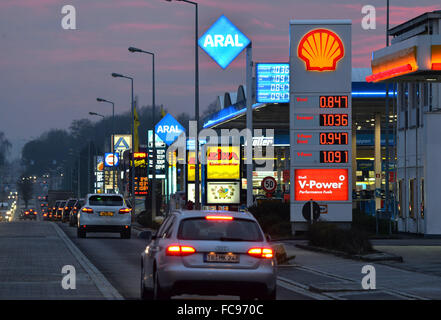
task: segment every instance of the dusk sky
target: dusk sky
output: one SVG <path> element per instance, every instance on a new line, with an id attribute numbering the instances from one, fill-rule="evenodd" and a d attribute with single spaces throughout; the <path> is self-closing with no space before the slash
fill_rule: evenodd
<path id="1" fill-rule="evenodd" d="M 135 77 L 135 94 L 139 96 L 141 105 L 149 105 L 151 101 L 151 58 L 146 55 L 128 53 L 127 47 L 133 46 L 156 53 L 156 71 L 157 105 L 162 104 L 173 116 L 185 111 L 194 116 L 194 7 L 182 2 L 159 0 L 0 0 L 0 129 L 14 145 L 13 153 L 16 157 L 24 143 L 51 128 L 68 128 L 73 119 L 89 118 L 94 121 L 100 118 L 90 118 L 87 112 L 92 111 L 111 116 L 111 109 L 109 105 L 96 102 L 97 96 L 116 102 L 115 112 L 120 113 L 130 110 L 130 82 L 123 79 L 114 79 L 110 75 L 113 71 Z M 289 19 L 351 19 L 353 23 L 352 61 L 354 67 L 369 67 L 371 52 L 385 46 L 386 0 L 368 0 L 360 2 L 337 0 L 199 0 L 199 33 L 200 37 L 223 13 L 253 42 L 253 60 L 257 62 L 287 62 L 289 54 Z M 236 91 L 238 85 L 245 82 L 245 57 L 243 53 L 224 71 L 200 48 L 200 103 L 201 113 L 216 97 L 227 91 Z M 440 0 L 391 0 L 391 27 L 425 12 L 441 9 Z M 374 5 L 377 10 L 377 30 L 363 30 L 360 23 L 362 18 L 361 9 L 365 5 Z M 64 30 L 61 26 L 62 15 L 61 8 L 65 5 L 73 5 L 77 12 L 77 30 Z"/>

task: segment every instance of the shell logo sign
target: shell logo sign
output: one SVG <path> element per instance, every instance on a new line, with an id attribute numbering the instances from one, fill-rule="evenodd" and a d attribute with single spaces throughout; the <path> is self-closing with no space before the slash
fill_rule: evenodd
<path id="1" fill-rule="evenodd" d="M 298 57 L 305 62 L 307 71 L 335 71 L 336 69 L 337 62 L 343 58 L 344 54 L 344 49 L 343 42 L 337 34 L 327 29 L 316 29 L 305 34 L 299 43 L 298 48 Z"/>
<path id="2" fill-rule="evenodd" d="M 294 173 L 295 177 L 295 201 L 307 201 L 311 200 L 320 201 L 348 201 L 348 188 L 349 184 L 348 177 L 348 169 L 339 169 L 296 169 Z"/>

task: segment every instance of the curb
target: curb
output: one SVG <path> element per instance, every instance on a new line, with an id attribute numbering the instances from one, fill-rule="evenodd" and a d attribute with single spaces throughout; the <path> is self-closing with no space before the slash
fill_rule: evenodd
<path id="1" fill-rule="evenodd" d="M 382 252 L 378 252 L 370 254 L 362 255 L 353 255 L 340 251 L 328 249 L 307 245 L 300 244 L 296 244 L 295 246 L 302 249 L 311 251 L 324 253 L 333 255 L 349 259 L 361 261 L 372 262 L 392 261 L 403 262 L 403 257 Z"/>
<path id="2" fill-rule="evenodd" d="M 90 261 L 78 248 L 68 237 L 65 233 L 56 223 L 50 222 L 50 223 L 54 228 L 56 232 L 63 241 L 70 251 L 90 277 L 93 282 L 99 290 L 103 295 L 105 299 L 110 300 L 124 300 L 124 298 L 110 283 L 105 277 Z"/>

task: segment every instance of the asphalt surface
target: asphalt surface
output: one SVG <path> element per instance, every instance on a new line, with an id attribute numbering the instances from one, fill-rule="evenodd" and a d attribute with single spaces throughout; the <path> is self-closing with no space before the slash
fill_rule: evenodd
<path id="1" fill-rule="evenodd" d="M 140 273 L 140 255 L 147 245 L 145 240 L 137 237 L 139 231 L 132 229 L 132 239 L 121 239 L 118 233 L 88 233 L 85 239 L 77 238 L 76 229 L 65 223 L 40 221 L 0 222 L 0 299 L 139 299 Z M 414 241 L 375 241 L 375 248 L 404 256 L 404 263 L 389 262 L 373 264 L 377 271 L 377 282 L 382 289 L 370 291 L 361 290 L 362 268 L 366 263 L 308 251 L 295 247 L 295 241 L 288 241 L 284 243 L 288 256 L 297 256 L 289 265 L 279 266 L 277 300 L 392 300 L 425 298 L 438 300 L 441 295 L 441 280 L 440 276 L 441 260 L 440 241 L 427 241 L 426 244 L 418 239 Z M 64 290 L 61 284 L 63 278 L 62 269 L 64 265 L 72 265 L 76 268 L 77 286 L 76 290 Z M 206 297 L 193 295 L 173 297 L 182 300 L 209 300 L 216 299 L 237 300 L 239 297 L 227 296 Z M 318 287 L 319 291 L 311 290 Z"/>
<path id="2" fill-rule="evenodd" d="M 132 235 L 131 239 L 120 239 L 119 234 L 105 233 L 88 233 L 86 239 L 78 239 L 76 235 L 76 229 L 65 224 L 60 223 L 58 224 L 74 243 L 85 255 L 103 274 L 125 299 L 139 299 L 140 275 L 140 255 L 147 245 L 146 240 L 137 238 L 137 231 L 132 228 Z M 278 285 L 277 300 L 311 300 L 312 298 L 282 287 Z M 239 297 L 230 296 L 206 297 L 202 296 L 187 295 L 174 297 L 173 299 L 228 299 L 235 300 Z"/>

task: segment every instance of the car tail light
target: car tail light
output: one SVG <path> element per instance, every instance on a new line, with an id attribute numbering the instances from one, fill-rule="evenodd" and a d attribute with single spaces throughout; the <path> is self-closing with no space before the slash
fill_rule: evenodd
<path id="1" fill-rule="evenodd" d="M 166 250 L 166 254 L 170 256 L 187 256 L 192 254 L 196 252 L 196 251 L 193 247 L 189 246 L 171 245 L 169 246 L 168 246 Z"/>
<path id="2" fill-rule="evenodd" d="M 86 207 L 82 209 L 82 212 L 91 213 L 93 213 L 93 209 L 92 208 L 88 208 Z"/>
<path id="3" fill-rule="evenodd" d="M 26 215 L 30 214 L 28 213 L 30 212 L 25 212 Z"/>
<path id="4" fill-rule="evenodd" d="M 264 258 L 269 259 L 273 258 L 274 254 L 273 255 L 273 250 L 269 248 L 252 248 L 248 250 L 248 254 L 254 257 L 260 258 Z"/>
<path id="5" fill-rule="evenodd" d="M 225 220 L 229 221 L 233 220 L 233 217 L 231 216 L 226 216 L 214 215 L 210 215 L 205 217 L 208 220 Z"/>
<path id="6" fill-rule="evenodd" d="M 119 212 L 121 214 L 130 213 L 131 211 L 131 209 L 129 208 L 122 208 L 124 209 L 120 209 Z"/>
<path id="7" fill-rule="evenodd" d="M 68 210 L 68 207 L 65 207 L 64 210 Z"/>

